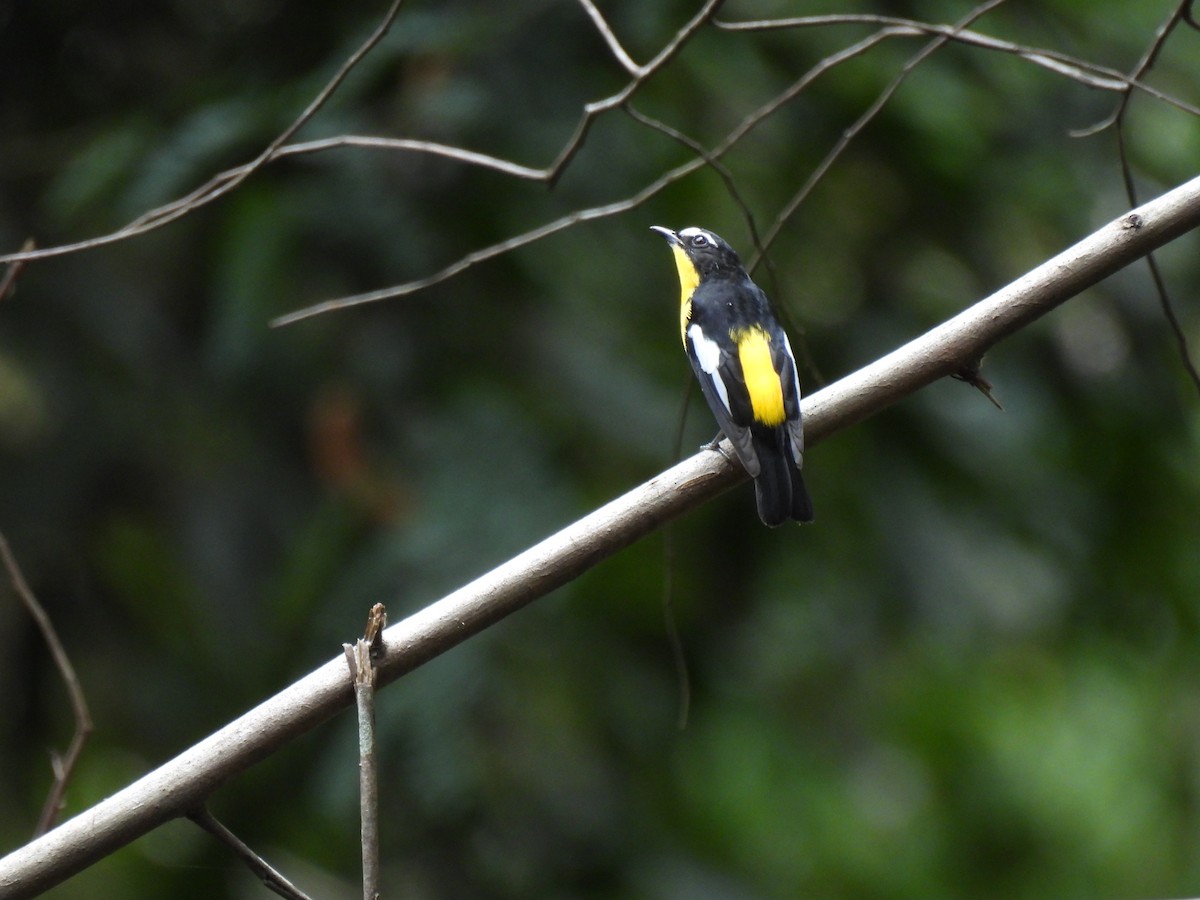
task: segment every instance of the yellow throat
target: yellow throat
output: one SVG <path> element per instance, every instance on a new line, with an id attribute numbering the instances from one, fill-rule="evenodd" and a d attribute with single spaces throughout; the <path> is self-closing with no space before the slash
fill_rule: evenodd
<path id="1" fill-rule="evenodd" d="M 671 244 L 678 272 L 681 289 L 680 314 L 680 323 L 681 337 L 686 345 L 686 331 L 691 312 L 691 297 L 698 286 L 700 280 L 698 271 L 683 249 L 678 244 Z"/>

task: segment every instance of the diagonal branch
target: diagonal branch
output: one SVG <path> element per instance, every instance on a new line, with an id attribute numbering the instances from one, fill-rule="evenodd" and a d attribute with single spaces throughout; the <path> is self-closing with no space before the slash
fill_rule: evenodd
<path id="1" fill-rule="evenodd" d="M 900 348 L 807 398 L 803 404 L 809 442 L 814 445 L 939 379 L 967 367 L 998 342 L 1114 272 L 1200 224 L 1200 176 L 1108 224 L 999 291 Z M 280 747 L 354 703 L 343 656 L 338 656 L 123 790 L 0 860 L 0 893 L 9 898 L 30 897 L 43 892 L 161 824 L 197 808 L 216 789 Z M 385 649 L 378 663 L 380 685 L 398 678 L 578 576 L 636 540 L 745 479 L 745 472 L 724 453 L 705 450 L 665 471 L 458 590 L 384 631 Z"/>

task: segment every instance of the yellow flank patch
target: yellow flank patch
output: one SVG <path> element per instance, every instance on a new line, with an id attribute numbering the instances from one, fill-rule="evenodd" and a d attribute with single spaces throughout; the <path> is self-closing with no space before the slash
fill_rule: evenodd
<path id="1" fill-rule="evenodd" d="M 679 245 L 671 244 L 678 272 L 681 289 L 680 321 L 681 337 L 686 345 L 686 331 L 691 312 L 691 298 L 699 283 L 699 274 L 694 265 L 685 252 Z"/>
<path id="2" fill-rule="evenodd" d="M 747 329 L 734 331 L 729 334 L 736 344 L 755 420 L 769 426 L 781 425 L 786 419 L 781 381 L 773 365 L 769 337 L 762 328 L 754 327 Z"/>

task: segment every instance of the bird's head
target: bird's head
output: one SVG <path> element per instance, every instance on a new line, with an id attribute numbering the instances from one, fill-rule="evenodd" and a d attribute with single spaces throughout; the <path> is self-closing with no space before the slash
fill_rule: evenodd
<path id="1" fill-rule="evenodd" d="M 697 282 L 708 277 L 722 274 L 729 275 L 741 270 L 742 264 L 737 254 L 729 244 L 713 232 L 694 226 L 685 228 L 677 232 L 661 226 L 652 226 L 652 229 L 667 239 L 675 253 L 682 281 L 686 272 L 685 261 L 693 271 Z"/>

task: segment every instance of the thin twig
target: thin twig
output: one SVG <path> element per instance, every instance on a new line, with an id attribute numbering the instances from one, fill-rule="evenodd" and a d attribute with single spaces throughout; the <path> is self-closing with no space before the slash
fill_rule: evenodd
<path id="1" fill-rule="evenodd" d="M 186 817 L 199 826 L 233 851 L 261 881 L 270 890 L 280 896 L 294 900 L 312 900 L 309 896 L 300 890 L 213 816 L 206 806 L 201 806 L 187 812 Z"/>
<path id="2" fill-rule="evenodd" d="M 766 234 L 763 252 L 770 247 L 784 226 L 849 145 L 880 112 L 907 78 L 922 62 L 947 43 L 953 35 L 960 32 L 973 22 L 1003 4 L 1007 0 L 988 0 L 972 10 L 950 29 L 948 34 L 939 34 L 908 60 L 893 79 L 851 126 L 844 131 L 834 146 L 779 213 Z M 752 271 L 762 257 L 758 255 L 749 262 Z"/>
<path id="3" fill-rule="evenodd" d="M 616 37 L 611 27 L 591 0 L 578 0 L 604 40 L 610 51 L 627 73 L 635 77 L 641 74 L 641 68 L 629 55 Z"/>
<path id="4" fill-rule="evenodd" d="M 687 148 L 697 156 L 722 179 L 731 198 L 742 214 L 751 238 L 752 243 L 758 250 L 762 247 L 759 233 L 753 212 L 739 189 L 733 176 L 729 169 L 696 140 L 661 121 L 638 111 L 631 104 L 627 104 L 623 110 L 637 122 L 661 133 Z"/>
<path id="5" fill-rule="evenodd" d="M 1187 336 L 1175 312 L 1167 286 L 1154 253 L 1148 253 L 1145 259 L 1161 310 L 1175 341 L 1181 364 L 1196 390 L 1200 394 L 1200 374 L 1193 358 Z M 1120 166 L 1125 193 L 1131 204 L 1136 204 L 1137 193 L 1128 156 L 1125 138 L 1125 116 L 1123 108 L 1116 120 L 1115 132 Z"/>
<path id="6" fill-rule="evenodd" d="M 701 159 L 694 159 L 669 171 L 632 196 L 613 203 L 578 210 L 535 228 L 470 253 L 431 275 L 401 284 L 364 293 L 328 300 L 281 316 L 271 321 L 271 327 L 285 326 L 313 316 L 351 307 L 409 295 L 447 280 L 480 263 L 505 254 L 580 224 L 613 216 L 638 207 L 670 185 L 702 167 L 705 162 Z"/>
<path id="7" fill-rule="evenodd" d="M 1200 394 L 1200 373 L 1193 358 L 1187 336 L 1176 314 L 1164 279 L 1154 254 L 1148 254 L 1146 260 L 1163 315 L 1174 338 L 1179 356 L 1184 369 L 1196 390 Z"/>
<path id="8" fill-rule="evenodd" d="M 376 678 L 375 660 L 383 651 L 382 636 L 386 623 L 386 609 L 382 603 L 376 603 L 370 611 L 364 636 L 353 645 L 343 645 L 349 666 L 356 699 L 359 745 L 361 843 L 364 900 L 378 900 L 380 893 L 379 828 L 378 803 L 378 766 L 374 731 L 375 725 L 375 703 L 374 699 Z"/>
<path id="9" fill-rule="evenodd" d="M 1146 257 L 1146 262 L 1163 315 L 1174 338 L 1179 356 L 1184 369 L 1196 390 L 1200 394 L 1200 374 L 1192 356 L 1187 336 L 1175 312 L 1170 295 L 1154 254 L 1149 252 Z M 1120 171 L 1126 196 L 1130 205 L 1137 205 L 1137 192 L 1128 155 L 1125 134 L 1126 115 L 1132 95 L 1128 92 L 1122 95 L 1112 116 L 1086 132 L 1090 134 L 1110 125 L 1114 126 Z M 1192 13 L 1193 0 L 1184 0 L 1158 29 L 1154 39 L 1134 70 L 1134 77 L 1142 77 L 1151 69 L 1164 47 L 1168 38 L 1181 23 L 1196 28 Z"/>
<path id="10" fill-rule="evenodd" d="M 721 30 L 749 32 L 851 24 L 874 24 L 884 26 L 876 33 L 889 37 L 913 37 L 941 35 L 953 42 L 1016 56 L 1032 64 L 1091 88 L 1122 94 L 1136 90 L 1191 114 L 1200 116 L 1200 107 L 1188 103 L 1123 72 L 1057 51 L 1009 42 L 966 29 L 956 30 L 955 26 L 926 23 L 915 20 L 886 16 L 864 15 L 832 15 L 735 22 L 714 19 L 712 24 Z"/>
<path id="11" fill-rule="evenodd" d="M 941 35 L 951 40 L 962 39 L 967 32 L 956 33 L 953 26 L 927 26 L 902 20 L 905 25 L 885 28 L 821 60 L 789 87 L 750 114 L 703 158 L 689 161 L 665 173 L 630 197 L 604 205 L 580 209 L 527 231 L 471 252 L 432 274 L 396 285 L 321 302 L 278 317 L 270 323 L 275 328 L 332 311 L 407 296 L 448 280 L 481 263 L 511 252 L 571 227 L 623 213 L 640 206 L 669 186 L 724 155 L 763 121 L 794 99 L 822 75 L 891 38 L 934 35 Z M 1090 67 L 1113 77 L 1113 84 L 1106 86 L 1112 90 L 1123 89 L 1127 84 L 1200 116 L 1200 110 L 1144 85 L 1129 82 L 1122 73 L 1097 67 Z M 596 111 L 627 104 L 628 97 L 622 92 L 596 104 L 590 104 L 571 143 L 577 141 Z M 1017 53 L 1021 58 L 1032 59 L 1041 54 L 975 35 L 980 46 Z M 677 35 L 672 47 L 679 44 L 692 26 L 702 22 L 699 15 Z M 1087 78 L 1084 82 L 1093 87 L 1105 87 L 1106 83 Z M 1064 75 L 1074 71 L 1065 65 L 1052 70 Z M 562 158 L 551 167 L 556 174 L 561 171 Z M 1077 60 L 1081 68 L 1091 65 Z M 748 23 L 763 27 L 768 23 Z"/>
<path id="12" fill-rule="evenodd" d="M 354 148 L 416 153 L 445 158 L 471 166 L 487 169 L 518 179 L 544 182 L 548 179 L 549 169 L 535 169 L 507 160 L 459 147 L 451 146 L 431 141 L 358 135 L 342 135 L 282 146 L 273 154 L 272 161 L 303 155 L 312 155 L 335 149 Z M 254 164 L 250 163 L 228 169 L 214 176 L 211 180 L 188 196 L 174 201 L 174 205 L 183 206 L 217 186 L 244 177 Z"/>
<path id="13" fill-rule="evenodd" d="M 669 170 L 632 196 L 608 204 L 576 210 L 555 220 L 467 254 L 433 274 L 396 285 L 364 293 L 337 298 L 312 305 L 276 318 L 270 324 L 274 327 L 285 326 L 313 316 L 351 307 L 410 295 L 447 280 L 480 263 L 513 251 L 576 225 L 617 215 L 638 207 L 671 185 L 705 166 L 707 158 L 695 158 Z M 822 60 L 789 87 L 748 115 L 708 155 L 707 159 L 719 159 L 763 121 L 797 96 L 820 76 L 846 61 L 860 55 L 885 39 L 887 35 L 874 35 Z"/>
<path id="14" fill-rule="evenodd" d="M 789 101 L 819 74 L 889 38 L 943 33 L 953 40 L 1011 53 L 1092 87 L 1117 91 L 1137 89 L 1199 116 L 1200 110 L 1118 72 L 1050 51 L 1035 50 L 966 31 L 955 33 L 952 28 L 887 17 L 853 17 L 841 16 L 748 23 L 716 23 L 729 30 L 752 30 L 857 21 L 897 23 L 821 62 L 766 110 L 766 114 Z M 338 147 L 355 146 L 426 153 L 490 169 L 519 178 L 553 185 L 582 146 L 594 117 L 627 103 L 645 79 L 666 64 L 698 29 L 711 20 L 721 0 L 710 0 L 636 76 L 619 93 L 586 105 L 576 129 L 551 166 L 537 169 L 476 152 L 427 141 L 349 136 L 278 147 L 271 158 L 318 152 Z M 625 200 L 573 212 L 547 224 L 470 253 L 431 275 L 391 287 L 319 303 L 276 319 L 272 325 L 282 325 L 328 311 L 408 295 L 455 276 L 473 266 L 575 225 L 628 211 L 640 205 L 664 188 L 701 167 L 694 161 L 669 172 Z M 225 185 L 245 178 L 259 161 L 224 172 L 187 197 L 161 208 L 162 212 L 182 210 Z M 130 236 L 119 231 L 104 238 L 37 251 L 0 256 L 0 262 L 37 258 L 76 251 Z M 747 127 L 738 129 L 709 156 L 716 159 L 764 117 L 761 110 L 746 118 Z"/>
<path id="15" fill-rule="evenodd" d="M 533 243 L 565 229 L 587 222 L 617 215 L 638 207 L 669 186 L 705 166 L 708 159 L 719 159 L 763 121 L 796 97 L 819 77 L 839 65 L 862 54 L 889 36 L 881 33 L 867 38 L 821 60 L 793 84 L 744 118 L 705 158 L 692 159 L 666 172 L 634 195 L 615 202 L 574 211 L 548 223 L 470 253 L 431 275 L 386 288 L 326 301 L 281 316 L 270 322 L 273 327 L 288 325 L 313 316 L 354 306 L 407 296 L 449 279 L 478 264 Z"/>
<path id="16" fill-rule="evenodd" d="M 639 68 L 636 74 L 620 91 L 601 100 L 586 104 L 574 132 L 551 166 L 548 182 L 553 187 L 582 147 L 589 131 L 596 118 L 603 113 L 623 106 L 634 96 L 648 78 L 666 65 L 698 30 L 709 22 L 724 0 L 706 0 L 700 10 L 684 25 L 652 60 Z"/>
<path id="17" fill-rule="evenodd" d="M 335 74 L 298 117 L 279 134 L 250 163 L 215 177 L 185 197 L 144 213 L 115 232 L 78 242 L 0 257 L 0 262 L 46 258 L 103 246 L 157 229 L 182 217 L 228 193 L 273 159 L 298 130 L 310 121 L 358 64 L 385 36 L 398 13 L 403 0 L 393 0 L 390 8 L 372 34 L 339 68 Z"/>
<path id="18" fill-rule="evenodd" d="M 1144 77 L 1154 65 L 1172 32 L 1181 24 L 1193 25 L 1191 10 L 1194 0 L 1183 0 L 1159 27 L 1154 37 L 1141 58 L 1128 77 L 1129 84 Z M 1075 136 L 1083 137 L 1092 135 L 1121 122 L 1131 99 L 1131 92 L 1127 89 L 1122 92 L 1115 108 L 1111 114 L 1091 127 L 1074 132 Z"/>
<path id="19" fill-rule="evenodd" d="M 514 178 L 539 182 L 546 182 L 552 173 L 549 168 L 535 169 L 483 153 L 430 141 L 355 135 L 343 135 L 281 146 L 275 149 L 268 162 L 303 155 L 313 155 L 331 150 L 353 148 L 419 153 L 448 159 L 468 165 L 491 170 Z M 220 172 L 188 194 L 143 214 L 120 230 L 98 238 L 36 250 L 29 241 L 18 253 L 0 255 L 0 262 L 20 263 L 78 252 L 131 237 L 166 223 L 168 215 L 176 218 L 195 209 L 236 186 L 265 163 L 260 156 L 253 161 Z"/>
<path id="20" fill-rule="evenodd" d="M 63 807 L 66 790 L 74 770 L 93 728 L 93 723 L 80 681 L 49 617 L 28 585 L 4 535 L 0 533 L 0 556 L 14 590 L 37 626 L 65 685 L 72 707 L 75 729 L 67 751 L 62 757 L 53 756 L 54 783 L 51 787 L 34 831 L 34 837 L 41 835 L 52 827 Z"/>
<path id="21" fill-rule="evenodd" d="M 197 196 L 188 204 L 176 207 L 166 206 L 161 214 L 148 213 L 130 223 L 136 228 L 155 228 L 174 220 L 184 214 L 221 196 L 234 188 L 276 156 L 277 152 L 301 128 L 310 121 L 344 81 L 349 74 L 386 35 L 399 12 L 403 0 L 393 0 L 392 4 L 375 30 L 356 51 L 345 60 L 329 81 L 295 120 L 269 143 L 252 162 L 242 168 L 231 178 L 213 186 L 211 190 Z"/>
<path id="22" fill-rule="evenodd" d="M 10 263 L 3 276 L 0 280 L 0 303 L 15 289 L 17 281 L 27 264 L 25 260 L 18 260 Z M 21 252 L 25 253 L 34 249 L 35 243 L 33 239 L 29 237 L 21 247 Z"/>
<path id="23" fill-rule="evenodd" d="M 1118 92 L 1120 96 L 1117 107 L 1107 119 L 1089 128 L 1071 132 L 1072 136 L 1088 136 L 1115 124 L 1122 175 L 1129 205 L 1138 203 L 1125 148 L 1123 125 L 1126 111 L 1135 89 L 1199 117 L 1200 108 L 1159 91 L 1142 81 L 1157 60 L 1169 36 L 1181 23 L 1196 28 L 1192 11 L 1195 0 L 1183 0 L 1159 28 L 1148 49 L 1130 74 L 1056 52 L 1006 42 L 968 30 L 964 27 L 996 4 L 978 8 L 954 26 L 933 25 L 894 17 L 870 15 L 839 15 L 739 22 L 713 21 L 714 26 L 728 31 L 755 31 L 849 24 L 872 24 L 885 26 L 876 36 L 887 32 L 895 36 L 922 33 L 939 35 L 943 41 L 952 41 L 1016 55 L 1025 60 L 1094 88 Z M 911 60 L 861 118 L 849 129 L 778 216 L 767 235 L 766 244 L 772 243 L 782 225 L 789 219 L 854 136 L 874 117 L 914 66 L 939 45 L 934 42 Z M 1163 277 L 1153 254 L 1148 254 L 1146 260 L 1164 316 L 1175 339 L 1183 366 L 1196 389 L 1200 393 L 1200 375 L 1191 354 L 1186 335 L 1174 311 Z M 760 256 L 755 256 L 750 265 L 756 265 Z"/>
<path id="24" fill-rule="evenodd" d="M 603 113 L 618 108 L 631 99 L 649 77 L 667 64 L 716 11 L 724 0 L 707 0 L 700 10 L 683 26 L 649 63 L 640 67 L 628 83 L 619 91 L 603 99 L 587 103 L 574 130 L 548 167 L 537 169 L 476 152 L 427 141 L 349 136 L 309 142 L 291 147 L 285 142 L 315 114 L 350 71 L 384 37 L 404 0 L 394 0 L 393 5 L 376 31 L 342 66 L 328 85 L 293 123 L 251 162 L 222 172 L 188 194 L 143 214 L 117 231 L 83 241 L 30 251 L 0 255 L 0 263 L 40 259 L 83 251 L 127 239 L 165 225 L 227 193 L 264 165 L 283 156 L 317 152 L 339 146 L 365 146 L 432 154 L 491 169 L 520 178 L 554 185 L 583 146 L 594 120 Z M 370 300 L 352 299 L 349 305 Z"/>
<path id="25" fill-rule="evenodd" d="M 702 159 L 721 179 L 734 203 L 739 209 L 746 224 L 757 257 L 765 262 L 775 296 L 780 294 L 778 274 L 770 256 L 765 253 L 765 247 L 750 205 L 741 192 L 731 171 L 705 147 L 693 138 L 659 120 L 638 111 L 628 103 L 623 110 L 641 124 L 659 132 L 686 147 Z M 785 322 L 794 336 L 803 335 L 803 329 L 790 320 L 786 307 L 777 307 L 777 312 L 785 318 Z M 806 345 L 802 354 L 808 369 L 812 369 L 811 356 Z"/>

